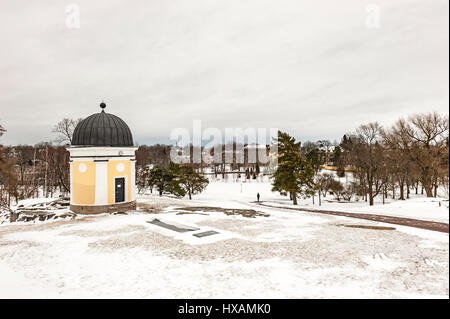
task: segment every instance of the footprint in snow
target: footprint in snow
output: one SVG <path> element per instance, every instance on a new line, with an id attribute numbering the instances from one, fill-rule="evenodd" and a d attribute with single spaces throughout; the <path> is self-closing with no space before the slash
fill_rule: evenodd
<path id="1" fill-rule="evenodd" d="M 439 266 L 439 262 L 435 260 L 426 258 L 424 258 L 424 261 L 428 266 L 433 267 Z"/>
<path id="2" fill-rule="evenodd" d="M 375 253 L 374 255 L 366 257 L 362 259 L 369 265 L 367 266 L 377 269 L 385 270 L 389 271 L 399 267 L 403 264 L 400 262 L 390 260 L 386 254 L 382 253 Z"/>
<path id="3" fill-rule="evenodd" d="M 387 256 L 383 253 L 375 253 L 373 257 L 374 259 L 379 260 L 389 260 Z"/>

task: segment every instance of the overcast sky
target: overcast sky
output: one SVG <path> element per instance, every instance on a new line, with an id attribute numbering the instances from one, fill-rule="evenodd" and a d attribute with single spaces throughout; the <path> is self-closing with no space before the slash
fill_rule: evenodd
<path id="1" fill-rule="evenodd" d="M 302 139 L 337 139 L 362 123 L 377 120 L 387 126 L 398 118 L 415 112 L 436 111 L 448 114 L 449 9 L 447 0 L 418 1 L 304 0 L 220 0 L 73 1 L 80 7 L 80 28 L 67 28 L 66 6 L 72 2 L 57 1 L 1 0 L 0 5 L 0 122 L 8 131 L 0 140 L 2 144 L 34 143 L 53 139 L 52 126 L 64 117 L 74 118 L 85 117 L 100 110 L 98 106 L 102 99 L 107 103 L 107 111 L 119 116 L 127 122 L 138 144 L 169 142 L 170 131 L 177 127 L 191 128 L 193 119 L 202 120 L 202 127 L 280 128 Z M 380 10 L 379 28 L 367 27 L 368 17 L 367 4 L 377 4 Z"/>

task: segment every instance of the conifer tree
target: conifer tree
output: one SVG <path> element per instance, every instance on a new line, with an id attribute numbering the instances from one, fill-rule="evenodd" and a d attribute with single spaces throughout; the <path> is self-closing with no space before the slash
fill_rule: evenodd
<path id="1" fill-rule="evenodd" d="M 179 178 L 178 180 L 180 189 L 183 189 L 184 193 L 188 195 L 188 196 L 191 201 L 193 195 L 200 193 L 205 189 L 209 182 L 207 178 L 204 177 L 195 171 L 191 166 L 181 166 L 178 174 Z"/>
<path id="2" fill-rule="evenodd" d="M 300 150 L 301 143 L 294 140 L 296 139 L 280 131 L 278 133 L 278 166 L 276 171 L 273 175 L 272 190 L 280 192 L 283 196 L 289 194 L 292 200 L 294 205 L 297 205 L 297 197 L 301 195 L 310 196 L 314 193 L 314 170 L 309 162 L 302 158 Z"/>
<path id="3" fill-rule="evenodd" d="M 320 155 L 320 153 L 319 149 L 315 148 L 311 150 L 306 154 L 306 159 L 311 165 L 316 175 L 317 174 L 318 174 L 321 169 L 323 163 L 323 159 Z"/>
<path id="4" fill-rule="evenodd" d="M 149 171 L 149 175 L 148 180 L 149 185 L 154 185 L 157 189 L 160 196 L 162 196 L 164 192 L 170 191 L 169 190 L 169 185 L 173 178 L 174 178 L 173 174 L 169 169 L 160 167 L 154 167 Z"/>
<path id="5" fill-rule="evenodd" d="M 154 168 L 149 171 L 149 176 L 148 181 L 149 185 L 153 185 L 156 186 L 160 196 L 164 193 L 168 193 L 181 198 L 187 194 L 191 200 L 193 195 L 198 194 L 204 190 L 209 183 L 207 179 L 195 171 L 193 167 L 185 165 L 182 165 L 170 162 L 167 168 L 157 167 Z"/>
<path id="6" fill-rule="evenodd" d="M 345 176 L 345 172 L 344 161 L 343 161 L 341 148 L 338 146 L 336 146 L 334 152 L 334 163 L 336 166 L 336 172 L 338 177 L 343 177 Z"/>
<path id="7" fill-rule="evenodd" d="M 178 197 L 182 197 L 186 195 L 186 190 L 182 187 L 182 183 L 184 182 L 183 170 L 183 166 L 179 164 L 173 163 L 175 162 L 170 162 L 168 168 L 167 167 L 168 175 L 169 177 L 170 175 L 170 179 L 168 182 L 167 188 L 167 192 Z"/>

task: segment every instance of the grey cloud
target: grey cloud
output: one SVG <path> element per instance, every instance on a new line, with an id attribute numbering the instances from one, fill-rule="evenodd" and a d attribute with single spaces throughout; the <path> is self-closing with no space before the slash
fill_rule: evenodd
<path id="1" fill-rule="evenodd" d="M 387 0 L 377 1 L 381 8 L 381 28 L 373 31 L 365 27 L 365 2 L 351 0 L 338 4 L 334 1 L 261 0 L 169 1 L 76 1 L 81 10 L 81 28 L 75 31 L 64 26 L 66 2 L 7 0 L 0 3 L 0 37 L 3 41 L 0 56 L 0 123 L 9 130 L 0 140 L 4 144 L 33 143 L 52 139 L 51 127 L 63 117 L 84 117 L 96 112 L 101 99 L 106 100 L 108 111 L 122 117 L 132 128 L 135 138 L 140 144 L 167 141 L 172 128 L 179 127 L 191 128 L 193 119 L 201 119 L 207 126 L 224 127 L 277 127 L 288 131 L 300 138 L 338 138 L 363 122 L 377 120 L 384 123 L 413 112 L 435 110 L 448 113 L 448 2 L 444 0 L 429 1 L 407 0 L 395 3 Z"/>

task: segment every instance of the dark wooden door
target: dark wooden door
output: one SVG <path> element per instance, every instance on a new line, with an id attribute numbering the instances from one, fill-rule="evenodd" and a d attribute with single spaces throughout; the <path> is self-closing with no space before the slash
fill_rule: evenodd
<path id="1" fill-rule="evenodd" d="M 115 181 L 115 201 L 116 203 L 125 201 L 125 178 L 116 178 Z"/>

